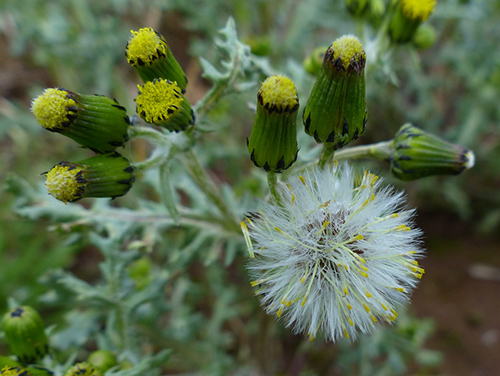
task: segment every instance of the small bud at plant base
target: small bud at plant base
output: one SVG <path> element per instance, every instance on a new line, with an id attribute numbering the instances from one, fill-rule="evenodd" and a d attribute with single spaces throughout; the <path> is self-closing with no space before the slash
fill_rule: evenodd
<path id="1" fill-rule="evenodd" d="M 128 275 L 135 283 L 137 290 L 142 290 L 149 285 L 152 280 L 152 276 L 153 262 L 149 257 L 143 257 L 136 260 L 130 264 L 126 270 Z"/>
<path id="2" fill-rule="evenodd" d="M 415 33 L 412 40 L 413 45 L 418 48 L 423 50 L 429 48 L 433 46 L 436 40 L 436 33 L 434 27 L 430 25 L 426 24 L 421 24 L 418 28 Z"/>
<path id="3" fill-rule="evenodd" d="M 303 66 L 306 71 L 311 74 L 316 76 L 321 69 L 322 63 L 325 55 L 325 51 L 329 48 L 326 46 L 320 46 L 322 47 L 315 48 L 313 52 L 303 62 Z"/>
<path id="4" fill-rule="evenodd" d="M 0 376 L 32 376 L 27 370 L 21 367 L 17 367 L 5 366 L 0 371 Z"/>
<path id="5" fill-rule="evenodd" d="M 248 141 L 248 148 L 251 159 L 257 167 L 263 167 L 266 171 L 281 172 L 289 167 L 296 161 L 298 150 L 296 127 L 296 119 L 299 106 L 298 98 L 294 83 L 287 77 L 280 75 L 274 75 L 266 79 L 260 87 L 257 97 L 257 112 L 253 128 Z"/>
<path id="6" fill-rule="evenodd" d="M 15 354 L 22 363 L 32 363 L 43 357 L 47 353 L 48 345 L 48 341 L 45 334 L 43 321 L 38 312 L 31 307 L 27 306 L 22 306 L 16 308 L 5 314 L 2 320 L 2 330 L 4 331 L 7 342 L 13 354 Z"/>
<path id="7" fill-rule="evenodd" d="M 334 149 L 339 149 L 355 139 L 364 132 L 367 117 L 364 70 L 366 62 L 366 55 L 359 40 L 350 34 L 336 40 L 327 50 L 320 70 L 303 113 L 303 120 L 306 133 L 314 137 L 318 143 L 332 143 Z"/>
<path id="8" fill-rule="evenodd" d="M 405 181 L 413 180 L 433 175 L 452 175 L 461 173 L 464 169 L 468 169 L 474 166 L 475 157 L 473 152 L 459 145 L 450 143 L 411 124 L 407 123 L 402 126 L 396 134 L 392 143 L 393 151 L 390 161 L 391 165 L 391 172 L 399 179 Z"/>
<path id="9" fill-rule="evenodd" d="M 76 364 L 69 369 L 68 369 L 64 375 L 65 376 L 101 376 L 101 373 L 92 365 L 87 362 L 82 362 Z"/>
<path id="10" fill-rule="evenodd" d="M 167 79 L 177 83 L 183 94 L 186 90 L 187 80 L 183 70 L 174 57 L 165 39 L 157 32 L 151 28 L 142 28 L 138 31 L 131 31 L 132 36 L 127 45 L 126 50 L 126 56 L 128 61 L 137 71 L 143 82 L 151 81 L 156 78 Z"/>
<path id="11" fill-rule="evenodd" d="M 122 146 L 128 139 L 128 129 L 130 121 L 125 108 L 121 106 L 113 99 L 98 95 L 83 95 L 59 88 L 49 88 L 44 90 L 43 94 L 33 100 L 31 106 L 31 110 L 41 125 L 47 130 L 60 133 L 72 139 L 81 145 L 99 153 L 114 151 L 117 147 Z"/>
<path id="12" fill-rule="evenodd" d="M 389 35 L 393 42 L 400 43 L 405 43 L 410 41 L 414 35 L 419 25 L 426 20 L 430 16 L 434 9 L 436 4 L 436 0 L 400 0 L 399 4 L 395 7 L 389 26 Z"/>
<path id="13" fill-rule="evenodd" d="M 115 356 L 112 351 L 106 350 L 98 350 L 91 353 L 88 358 L 87 362 L 93 365 L 100 372 L 104 374 L 107 370 L 117 365 L 117 360 Z"/>
<path id="14" fill-rule="evenodd" d="M 137 105 L 136 110 L 137 114 L 144 120 L 149 123 L 164 127 L 170 131 L 176 132 L 186 130 L 188 126 L 194 124 L 195 119 L 194 114 L 189 103 L 182 93 L 180 87 L 174 82 L 163 79 L 157 79 L 147 82 L 143 85 L 138 85 L 139 94 L 135 101 Z"/>
<path id="15" fill-rule="evenodd" d="M 49 194 L 64 203 L 73 202 L 85 197 L 107 197 L 114 198 L 126 194 L 131 187 L 134 180 L 134 169 L 127 159 L 115 152 L 96 156 L 77 162 L 61 162 L 45 173 L 46 177 L 46 186 Z"/>

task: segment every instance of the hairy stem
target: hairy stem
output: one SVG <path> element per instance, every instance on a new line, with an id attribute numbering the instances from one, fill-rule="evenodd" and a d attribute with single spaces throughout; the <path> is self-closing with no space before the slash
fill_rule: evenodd
<path id="1" fill-rule="evenodd" d="M 335 150 L 332 143 L 324 143 L 322 151 L 318 162 L 318 166 L 322 169 L 324 169 L 328 162 L 330 162 L 334 156 Z"/>
<path id="2" fill-rule="evenodd" d="M 184 152 L 184 163 L 190 174 L 198 185 L 212 202 L 217 206 L 223 216 L 223 220 L 226 227 L 232 230 L 236 227 L 239 232 L 238 221 L 234 212 L 229 208 L 217 186 L 209 175 L 192 149 L 191 149 Z"/>
<path id="3" fill-rule="evenodd" d="M 282 199 L 280 193 L 279 195 L 278 186 L 277 173 L 270 171 L 267 174 L 267 176 L 268 184 L 270 192 L 274 200 L 281 206 L 282 206 Z"/>

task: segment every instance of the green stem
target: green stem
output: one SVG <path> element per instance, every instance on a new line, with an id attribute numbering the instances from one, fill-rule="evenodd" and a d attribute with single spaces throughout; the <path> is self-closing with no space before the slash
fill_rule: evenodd
<path id="1" fill-rule="evenodd" d="M 130 138 L 142 138 L 147 140 L 155 145 L 164 145 L 162 146 L 168 145 L 171 143 L 167 136 L 161 132 L 158 131 L 150 127 L 144 126 L 135 125 L 130 127 L 128 133 Z"/>
<path id="2" fill-rule="evenodd" d="M 270 171 L 267 174 L 267 176 L 268 184 L 270 192 L 275 201 L 281 206 L 283 206 L 282 203 L 282 199 L 280 194 L 279 193 L 278 186 L 277 173 Z"/>
<path id="3" fill-rule="evenodd" d="M 165 161 L 165 163 L 159 167 L 160 181 L 160 194 L 163 202 L 165 206 L 169 212 L 176 225 L 179 225 L 180 219 L 179 212 L 177 206 L 177 201 L 175 196 L 175 192 L 171 183 L 169 172 L 170 163 L 171 157 Z"/>
<path id="4" fill-rule="evenodd" d="M 203 166 L 197 156 L 192 149 L 191 149 L 184 152 L 184 163 L 190 174 L 198 185 L 212 202 L 216 205 L 222 214 L 225 226 L 232 230 L 237 227 L 239 232 L 238 220 L 223 198 L 220 191 Z"/>
<path id="5" fill-rule="evenodd" d="M 379 160 L 388 160 L 390 156 L 391 152 L 391 148 L 392 140 L 380 142 L 375 144 L 363 145 L 342 149 L 336 152 L 334 159 L 339 161 L 349 159 L 373 158 Z"/>
<path id="6" fill-rule="evenodd" d="M 172 158 L 173 151 L 173 147 L 170 146 L 162 148 L 156 148 L 150 156 L 146 160 L 136 163 L 132 163 L 132 166 L 138 171 L 142 171 L 163 166 L 168 160 Z"/>
<path id="7" fill-rule="evenodd" d="M 350 159 L 354 159 L 371 158 L 384 161 L 389 160 L 391 153 L 393 140 L 386 141 L 373 144 L 344 148 L 336 152 L 334 156 L 334 160 L 339 161 Z M 312 161 L 300 166 L 295 169 L 291 169 L 290 173 L 296 174 L 312 166 L 317 162 Z M 289 170 L 285 171 L 285 173 L 288 177 Z"/>
<path id="8" fill-rule="evenodd" d="M 318 166 L 322 169 L 324 169 L 327 163 L 333 158 L 335 151 L 335 150 L 332 143 L 324 143 L 322 151 L 318 162 Z"/>

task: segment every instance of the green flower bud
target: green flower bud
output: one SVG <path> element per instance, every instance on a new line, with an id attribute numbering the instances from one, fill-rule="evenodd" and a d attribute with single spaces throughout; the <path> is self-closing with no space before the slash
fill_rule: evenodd
<path id="1" fill-rule="evenodd" d="M 68 369 L 64 375 L 65 376 L 101 376 L 101 373 L 92 365 L 86 362 L 82 362 L 76 364 L 69 369 Z"/>
<path id="2" fill-rule="evenodd" d="M 48 341 L 45 334 L 43 321 L 38 312 L 31 307 L 26 306 L 16 308 L 5 314 L 2 320 L 2 330 L 4 331 L 7 342 L 13 354 L 15 354 L 22 363 L 32 363 L 43 357 L 47 353 L 48 345 Z"/>
<path id="3" fill-rule="evenodd" d="M 303 66 L 306 71 L 311 74 L 316 76 L 320 72 L 324 56 L 325 56 L 325 51 L 329 48 L 325 46 L 321 46 L 314 49 L 314 50 L 303 62 Z"/>
<path id="4" fill-rule="evenodd" d="M 91 353 L 88 358 L 87 362 L 93 365 L 99 372 L 104 373 L 109 369 L 117 365 L 117 360 L 115 355 L 111 351 L 107 350 L 98 350 Z"/>
<path id="5" fill-rule="evenodd" d="M 153 264 L 152 260 L 148 257 L 143 257 L 138 259 L 131 263 L 127 269 L 127 272 L 130 278 L 135 282 L 137 290 L 141 290 L 148 286 L 152 279 L 152 274 Z"/>
<path id="6" fill-rule="evenodd" d="M 134 169 L 127 159 L 115 152 L 96 156 L 76 162 L 61 162 L 45 173 L 46 177 L 46 186 L 49 194 L 64 203 L 73 202 L 85 197 L 109 197 L 114 198 L 126 194 L 131 187 L 134 180 Z"/>
<path id="7" fill-rule="evenodd" d="M 475 159 L 474 153 L 460 145 L 450 143 L 411 124 L 407 123 L 402 126 L 396 134 L 392 144 L 393 151 L 390 157 L 391 171 L 398 179 L 405 181 L 413 180 L 433 175 L 451 175 L 458 174 L 464 170 L 473 167 Z"/>
<path id="8" fill-rule="evenodd" d="M 366 55 L 359 40 L 355 36 L 347 35 L 336 40 L 327 50 L 320 70 L 303 113 L 303 119 L 306 133 L 314 137 L 318 143 L 331 143 L 334 149 L 338 149 L 355 139 L 364 132 L 367 117 L 364 70 L 366 61 Z"/>
<path id="9" fill-rule="evenodd" d="M 178 85 L 174 82 L 163 79 L 157 79 L 147 82 L 143 85 L 138 85 L 139 95 L 135 100 L 137 105 L 136 112 L 146 122 L 165 127 L 170 131 L 176 132 L 186 130 L 188 126 L 194 124 L 195 120 L 194 113 L 189 103 L 182 93 Z"/>
<path id="10" fill-rule="evenodd" d="M 128 139 L 128 128 L 130 124 L 125 108 L 121 106 L 113 99 L 98 95 L 83 95 L 59 88 L 49 88 L 44 90 L 43 94 L 33 100 L 31 106 L 31 110 L 41 125 L 47 130 L 60 133 L 72 139 L 81 145 L 99 153 L 114 151 L 118 146 L 122 146 Z"/>
<path id="11" fill-rule="evenodd" d="M 281 172 L 289 167 L 296 161 L 298 150 L 296 127 L 296 120 L 299 103 L 294 83 L 286 76 L 276 75 L 267 78 L 261 86 L 257 96 L 257 112 L 254 125 L 247 143 L 251 159 L 257 167 L 263 167 L 266 171 Z"/>
<path id="12" fill-rule="evenodd" d="M 187 79 L 182 68 L 174 57 L 165 39 L 157 32 L 151 28 L 142 28 L 138 31 L 131 31 L 132 36 L 127 45 L 126 50 L 126 56 L 128 61 L 136 70 L 143 82 L 151 81 L 157 78 L 167 79 L 176 83 L 184 94 L 187 84 Z"/>
<path id="13" fill-rule="evenodd" d="M 27 370 L 21 367 L 17 367 L 5 366 L 0 371 L 0 375 L 3 376 L 32 376 Z"/>
<path id="14" fill-rule="evenodd" d="M 400 43 L 405 43 L 410 41 L 414 35 L 419 25 L 426 20 L 430 16 L 434 9 L 436 4 L 436 0 L 400 0 L 399 4 L 395 7 L 389 26 L 389 35 L 393 42 Z"/>
<path id="15" fill-rule="evenodd" d="M 430 25 L 426 24 L 421 24 L 417 29 L 413 37 L 412 41 L 414 45 L 418 48 L 423 50 L 429 48 L 435 44 L 436 38 L 436 33 L 434 27 Z"/>

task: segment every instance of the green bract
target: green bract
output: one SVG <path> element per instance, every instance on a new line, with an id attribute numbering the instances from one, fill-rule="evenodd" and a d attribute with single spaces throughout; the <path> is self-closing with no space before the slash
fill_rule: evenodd
<path id="1" fill-rule="evenodd" d="M 142 28 L 138 31 L 130 31 L 133 35 L 127 45 L 126 52 L 127 60 L 135 69 L 144 82 L 151 81 L 157 78 L 167 79 L 177 83 L 184 94 L 187 83 L 187 79 L 182 68 L 174 57 L 164 38 L 158 33 L 151 28 Z"/>
<path id="2" fill-rule="evenodd" d="M 45 334 L 43 321 L 38 312 L 31 307 L 27 306 L 22 306 L 16 308 L 5 314 L 2 320 L 2 330 L 4 331 L 7 342 L 13 354 L 17 356 L 22 363 L 32 363 L 43 357 L 47 353 L 48 345 L 48 341 Z"/>
<path id="3" fill-rule="evenodd" d="M 277 75 L 266 78 L 258 93 L 257 114 L 251 134 L 248 140 L 248 148 L 251 159 L 257 167 L 262 167 L 267 171 L 280 172 L 290 167 L 296 161 L 298 150 L 296 127 L 296 120 L 299 103 L 294 83 L 287 77 Z"/>
<path id="4" fill-rule="evenodd" d="M 61 201 L 65 202 L 73 202 L 85 197 L 110 197 L 112 198 L 124 195 L 131 187 L 135 179 L 134 174 L 134 169 L 130 164 L 127 159 L 115 152 L 106 154 L 100 155 L 76 162 L 61 162 L 45 173 L 46 177 L 46 186 L 49 194 Z"/>
<path id="5" fill-rule="evenodd" d="M 104 96 L 94 95 L 83 95 L 59 88 L 49 88 L 44 90 L 43 94 L 33 100 L 31 109 L 40 124 L 47 130 L 60 133 L 72 139 L 81 145 L 99 153 L 105 153 L 113 151 L 118 147 L 123 145 L 128 139 L 128 129 L 130 121 L 125 108 L 121 106 L 113 99 Z"/>
<path id="6" fill-rule="evenodd" d="M 314 137 L 318 143 L 331 143 L 334 149 L 339 149 L 355 139 L 364 132 L 367 119 L 364 71 L 366 60 L 366 55 L 359 40 L 355 37 L 348 35 L 336 40 L 328 49 L 325 55 L 321 69 L 316 79 L 306 106 L 303 113 L 303 120 L 306 133 Z"/>
<path id="7" fill-rule="evenodd" d="M 432 13 L 436 4 L 436 0 L 401 0 L 393 10 L 392 18 L 391 18 L 389 26 L 389 35 L 392 41 L 398 43 L 405 43 L 411 40 L 420 24 L 426 20 Z"/>
<path id="8" fill-rule="evenodd" d="M 96 369 L 102 373 L 106 372 L 109 369 L 117 365 L 117 360 L 115 356 L 112 351 L 106 350 L 98 350 L 91 353 L 86 361 L 96 367 Z"/>
<path id="9" fill-rule="evenodd" d="M 451 175 L 458 174 L 465 169 L 471 168 L 474 164 L 474 153 L 460 145 L 450 143 L 411 124 L 409 123 L 403 125 L 397 133 L 392 143 L 393 152 L 390 157 L 391 171 L 398 179 L 406 181 L 434 175 Z"/>

